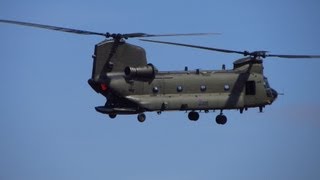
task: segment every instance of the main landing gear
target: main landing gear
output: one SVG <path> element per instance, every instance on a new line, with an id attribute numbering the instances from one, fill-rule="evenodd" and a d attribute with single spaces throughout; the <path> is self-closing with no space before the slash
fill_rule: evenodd
<path id="1" fill-rule="evenodd" d="M 227 123 L 227 118 L 224 114 L 223 116 L 222 109 L 220 113 L 220 114 L 216 116 L 216 120 L 215 118 L 217 124 L 223 125 Z M 197 121 L 199 118 L 199 113 L 194 111 L 192 111 L 188 113 L 188 116 L 189 120 L 193 121 Z"/>
<path id="2" fill-rule="evenodd" d="M 139 115 L 138 113 L 137 120 L 142 123 L 143 122 L 146 120 L 146 115 L 144 113 L 140 113 Z M 109 113 L 109 118 L 113 119 L 116 118 L 117 114 L 115 114 L 111 113 L 110 115 Z"/>
<path id="3" fill-rule="evenodd" d="M 137 118 L 140 123 L 141 121 L 141 123 L 145 121 L 146 119 L 146 115 L 143 113 L 139 113 L 141 114 L 138 114 Z"/>
<path id="4" fill-rule="evenodd" d="M 225 115 L 224 116 L 222 111 L 224 110 L 220 110 L 220 114 L 216 116 L 216 123 L 222 125 L 226 124 L 227 120 L 227 118 Z"/>
<path id="5" fill-rule="evenodd" d="M 117 114 L 111 113 L 113 114 L 109 114 L 109 117 L 112 119 L 116 118 Z"/>
<path id="6" fill-rule="evenodd" d="M 227 118 L 224 114 L 223 116 L 222 110 L 218 116 L 217 114 L 215 121 L 216 119 L 216 123 L 222 125 L 226 124 L 227 120 Z M 199 118 L 199 113 L 195 111 L 192 111 L 188 113 L 188 116 L 189 120 L 193 121 L 197 121 Z M 137 120 L 142 123 L 146 120 L 146 115 L 143 113 L 141 113 L 137 115 Z M 112 119 L 116 118 L 117 114 L 112 113 L 108 115 Z"/>
<path id="7" fill-rule="evenodd" d="M 216 116 L 216 123 L 222 125 L 226 124 L 227 120 L 227 117 L 221 113 L 220 114 Z"/>
<path id="8" fill-rule="evenodd" d="M 192 111 L 188 113 L 188 116 L 189 120 L 193 121 L 197 121 L 199 118 L 199 113 L 194 111 Z"/>

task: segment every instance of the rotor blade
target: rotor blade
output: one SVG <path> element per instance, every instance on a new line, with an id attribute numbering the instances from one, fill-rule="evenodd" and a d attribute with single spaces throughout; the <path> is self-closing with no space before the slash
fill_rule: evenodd
<path id="1" fill-rule="evenodd" d="M 145 34 L 142 36 L 140 37 L 161 37 L 176 36 L 200 36 L 215 35 L 220 35 L 220 33 L 184 33 L 180 34 Z"/>
<path id="2" fill-rule="evenodd" d="M 123 37 L 126 38 L 134 38 L 141 37 L 139 38 L 150 37 L 160 37 L 177 36 L 200 36 L 213 35 L 217 35 L 221 33 L 193 33 L 177 34 L 155 34 L 139 33 L 130 33 L 128 34 L 123 34 Z"/>
<path id="3" fill-rule="evenodd" d="M 266 54 L 266 57 L 272 57 L 287 58 L 297 58 L 295 59 L 304 58 L 320 58 L 320 55 L 282 55 L 270 54 Z"/>
<path id="4" fill-rule="evenodd" d="M 1 20 L 0 18 L 0 22 L 3 23 L 14 24 L 18 25 L 34 27 L 39 28 L 52 30 L 65 32 L 78 34 L 85 35 L 96 35 L 103 36 L 107 37 L 109 33 L 101 33 L 88 31 L 75 29 L 61 27 L 46 25 L 33 23 L 17 21 L 5 20 Z"/>
<path id="5" fill-rule="evenodd" d="M 267 51 L 255 51 L 251 52 L 245 51 L 237 51 L 233 50 L 223 49 L 208 47 L 194 45 L 178 43 L 162 41 L 153 40 L 143 39 L 139 39 L 142 41 L 157 43 L 173 45 L 180 46 L 195 48 L 213 51 L 216 51 L 226 53 L 233 53 L 240 54 L 246 56 L 261 57 L 265 58 L 266 57 L 270 57 L 289 58 L 297 58 L 295 59 L 302 58 L 320 58 L 320 55 L 281 55 L 271 54 L 267 54 Z"/>
<path id="6" fill-rule="evenodd" d="M 103 36 L 107 38 L 111 37 L 115 39 L 127 38 L 148 37 L 155 37 L 174 36 L 197 36 L 212 35 L 216 35 L 220 33 L 198 33 L 178 34 L 155 34 L 137 33 L 119 34 L 103 33 L 88 31 L 61 27 L 48 25 L 32 23 L 19 21 L 5 20 L 0 20 L 1 23 L 5 23 L 19 25 L 33 27 L 39 28 L 52 30 L 65 32 L 78 34 L 85 35 L 96 35 Z"/>
<path id="7" fill-rule="evenodd" d="M 207 50 L 214 51 L 222 52 L 227 53 L 234 53 L 244 55 L 246 55 L 246 52 L 238 51 L 223 49 L 208 47 L 194 45 L 178 43 L 162 41 L 151 40 L 143 39 L 139 39 L 142 41 L 157 43 L 173 45 L 180 46 L 189 47 L 194 48 Z"/>

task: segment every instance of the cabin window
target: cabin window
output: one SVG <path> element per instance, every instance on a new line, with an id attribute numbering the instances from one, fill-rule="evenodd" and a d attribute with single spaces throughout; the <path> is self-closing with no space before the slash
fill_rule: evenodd
<path id="1" fill-rule="evenodd" d="M 179 85 L 178 87 L 177 85 L 177 92 L 182 92 L 183 91 L 183 87 Z"/>
<path id="2" fill-rule="evenodd" d="M 206 91 L 207 87 L 205 85 L 201 85 L 200 88 L 200 89 L 202 92 Z"/>
<path id="3" fill-rule="evenodd" d="M 230 87 L 227 83 L 225 86 L 224 84 L 224 90 L 227 91 L 231 88 Z"/>
<path id="4" fill-rule="evenodd" d="M 154 86 L 152 90 L 154 93 L 158 93 L 159 92 L 159 88 L 156 86 L 155 87 Z"/>
<path id="5" fill-rule="evenodd" d="M 255 95 L 256 93 L 256 86 L 255 81 L 247 81 L 246 83 L 246 87 L 245 91 L 246 95 Z"/>

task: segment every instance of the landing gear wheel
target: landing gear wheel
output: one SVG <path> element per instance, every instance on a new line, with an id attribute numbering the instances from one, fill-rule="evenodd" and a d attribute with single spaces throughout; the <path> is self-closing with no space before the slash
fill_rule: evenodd
<path id="1" fill-rule="evenodd" d="M 221 114 L 219 115 L 217 115 L 216 118 L 216 123 L 222 125 L 226 124 L 227 120 L 227 117 L 225 115 Z"/>
<path id="2" fill-rule="evenodd" d="M 110 114 L 109 113 L 109 117 L 112 119 L 116 118 L 117 114 L 112 114 L 114 113 Z"/>
<path id="3" fill-rule="evenodd" d="M 189 112 L 188 115 L 189 120 L 193 121 L 197 121 L 199 118 L 199 113 L 197 112 L 191 111 L 193 112 Z"/>
<path id="4" fill-rule="evenodd" d="M 139 114 L 138 114 L 137 118 L 140 123 L 141 121 L 141 123 L 145 121 L 146 119 L 146 115 L 143 113 Z"/>

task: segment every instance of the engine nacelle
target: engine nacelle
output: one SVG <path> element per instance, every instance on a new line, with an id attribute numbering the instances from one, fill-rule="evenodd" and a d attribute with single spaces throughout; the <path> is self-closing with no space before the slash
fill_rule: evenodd
<path id="1" fill-rule="evenodd" d="M 153 79 L 158 71 L 152 64 L 149 64 L 145 66 L 135 67 L 129 67 L 129 66 L 124 69 L 125 75 L 133 79 L 144 79 L 148 80 Z"/>

